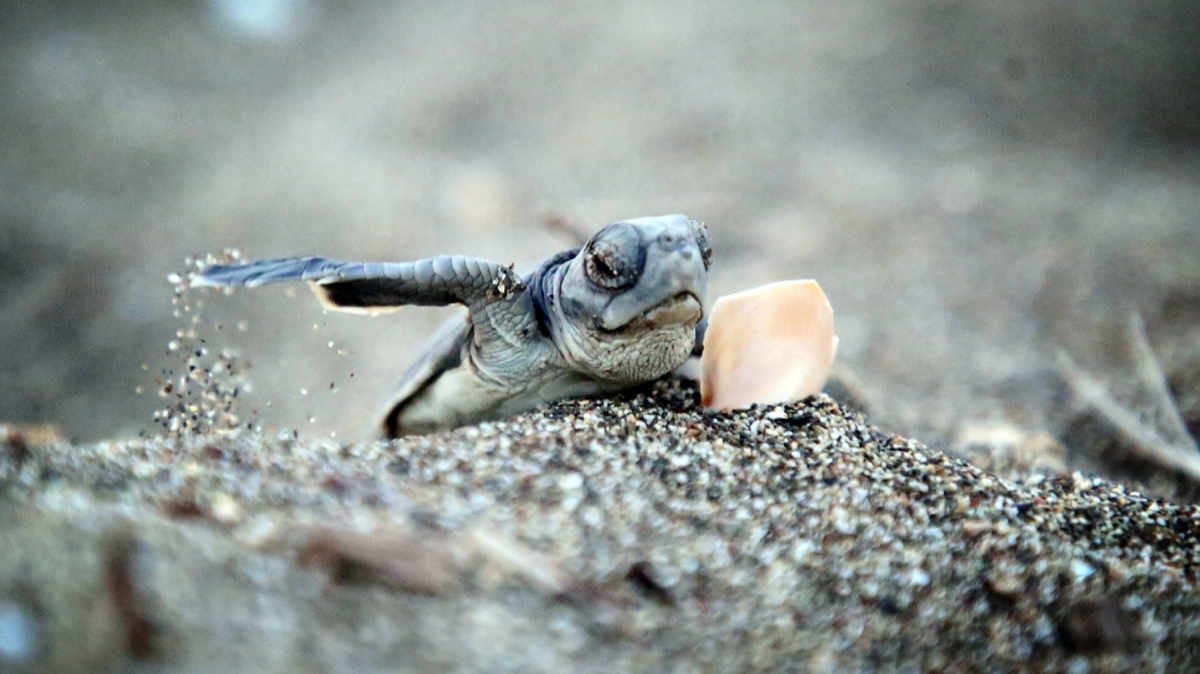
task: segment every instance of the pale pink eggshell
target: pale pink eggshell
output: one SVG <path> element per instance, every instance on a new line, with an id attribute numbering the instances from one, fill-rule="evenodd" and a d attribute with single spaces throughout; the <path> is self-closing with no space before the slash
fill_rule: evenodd
<path id="1" fill-rule="evenodd" d="M 723 410 L 747 407 L 754 403 L 767 404 L 795 401 L 820 392 L 826 382 L 837 348 L 831 304 L 817 282 L 808 279 L 775 283 L 718 298 L 709 316 L 701 362 L 701 400 L 706 407 Z"/>

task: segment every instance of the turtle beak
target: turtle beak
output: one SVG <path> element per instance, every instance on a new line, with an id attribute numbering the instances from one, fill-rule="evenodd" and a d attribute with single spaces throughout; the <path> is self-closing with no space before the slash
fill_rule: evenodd
<path id="1" fill-rule="evenodd" d="M 616 331 L 635 324 L 657 327 L 698 322 L 706 312 L 705 300 L 707 285 L 707 274 L 701 253 L 694 241 L 667 232 L 652 242 L 644 271 L 636 286 L 612 299 L 599 315 L 597 322 L 600 328 L 607 331 Z"/>
<path id="2" fill-rule="evenodd" d="M 649 309 L 621 326 L 618 330 L 643 329 L 657 329 L 674 325 L 696 324 L 703 316 L 704 309 L 701 300 L 691 291 L 678 294 Z"/>

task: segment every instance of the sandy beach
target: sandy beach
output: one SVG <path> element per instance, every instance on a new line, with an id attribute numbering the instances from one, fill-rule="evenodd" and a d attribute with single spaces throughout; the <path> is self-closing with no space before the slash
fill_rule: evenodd
<path id="1" fill-rule="evenodd" d="M 344 445 L 248 433 L 73 446 L 64 444 L 0 452 L 1 580 L 21 588 L 2 608 L 29 623 L 36 654 L 28 671 L 88 671 L 152 666 L 154 671 L 818 671 L 822 672 L 1011 671 L 1170 672 L 1196 667 L 1200 512 L 1080 475 L 1007 481 L 910 440 L 884 433 L 829 397 L 735 413 L 702 412 L 694 386 L 674 380 L 620 399 L 574 401 L 502 422 L 390 443 Z"/>
<path id="2" fill-rule="evenodd" d="M 567 672 L 1181 672 L 1200 669 L 1195 588 L 1200 412 L 1200 9 L 1185 2 L 912 0 L 893 3 L 555 3 L 262 0 L 68 2 L 6 4 L 0 15 L 0 566 L 0 672 Z M 460 253 L 526 269 L 612 221 L 679 212 L 708 223 L 714 252 L 709 299 L 780 281 L 816 278 L 832 303 L 840 346 L 825 397 L 733 414 L 701 412 L 694 387 L 673 382 L 617 398 L 570 402 L 507 420 L 384 445 L 374 439 L 385 400 L 447 312 L 423 307 L 376 319 L 324 311 L 304 287 L 184 294 L 179 286 L 206 255 L 237 248 L 248 258 L 312 254 L 347 260 L 408 260 Z M 1164 463 L 1147 452 L 1165 445 L 1187 460 Z"/>

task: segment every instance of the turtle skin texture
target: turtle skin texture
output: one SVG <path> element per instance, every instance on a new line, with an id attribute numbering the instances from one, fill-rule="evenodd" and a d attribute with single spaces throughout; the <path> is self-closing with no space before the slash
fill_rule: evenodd
<path id="1" fill-rule="evenodd" d="M 613 223 L 596 232 L 582 247 L 554 255 L 525 276 L 495 262 L 463 256 L 443 256 L 411 262 L 343 262 L 317 257 L 278 258 L 240 264 L 210 266 L 195 278 L 192 286 L 249 286 L 288 281 L 307 281 L 328 308 L 374 314 L 407 305 L 464 305 L 468 311 L 441 326 L 404 376 L 384 416 L 383 431 L 387 437 L 427 433 L 521 413 L 560 399 L 611 393 L 657 379 L 675 370 L 695 352 L 707 312 L 706 289 L 712 254 L 706 226 L 682 214 L 631 219 Z"/>

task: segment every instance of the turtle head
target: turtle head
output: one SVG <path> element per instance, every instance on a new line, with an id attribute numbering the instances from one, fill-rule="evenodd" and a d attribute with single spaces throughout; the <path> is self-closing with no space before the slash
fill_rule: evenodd
<path id="1" fill-rule="evenodd" d="M 694 329 L 706 312 L 707 274 L 713 257 L 705 226 L 681 214 L 633 219 L 611 224 L 595 234 L 564 268 L 559 281 L 556 304 L 563 318 L 559 341 L 565 356 L 581 369 L 598 378 L 617 382 L 650 380 L 667 373 L 683 362 L 694 346 Z"/>

